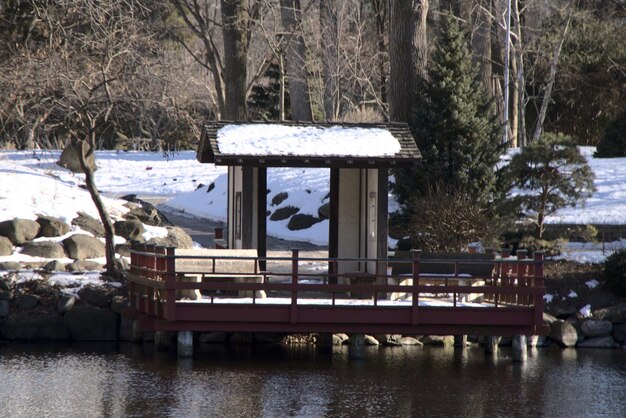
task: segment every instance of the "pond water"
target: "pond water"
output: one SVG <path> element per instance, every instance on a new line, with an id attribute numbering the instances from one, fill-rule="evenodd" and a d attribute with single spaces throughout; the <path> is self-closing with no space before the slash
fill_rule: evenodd
<path id="1" fill-rule="evenodd" d="M 407 417 L 411 416 L 460 417 L 501 417 L 516 416 L 543 417 L 626 416 L 626 350 L 532 349 L 526 364 L 512 363 L 510 349 L 502 348 L 497 356 L 486 356 L 480 347 L 456 348 L 420 347 L 367 348 L 363 359 L 357 360 L 350 357 L 346 347 L 335 348 L 332 353 L 320 353 L 310 346 L 283 347 L 267 346 L 198 346 L 193 359 L 177 359 L 174 353 L 155 353 L 152 345 L 109 344 L 38 345 L 0 344 L 0 417 L 326 417 Z"/>

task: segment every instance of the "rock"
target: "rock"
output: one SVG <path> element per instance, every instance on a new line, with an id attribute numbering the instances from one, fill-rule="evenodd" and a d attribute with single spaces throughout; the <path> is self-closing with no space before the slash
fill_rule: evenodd
<path id="1" fill-rule="evenodd" d="M 102 270 L 102 265 L 98 262 L 90 260 L 79 260 L 67 265 L 65 268 L 67 272 L 77 273 L 81 273 L 91 271 L 98 271 Z"/>
<path id="2" fill-rule="evenodd" d="M 406 336 L 398 339 L 397 342 L 399 345 L 406 346 L 422 346 L 425 344 L 424 343 L 415 338 Z"/>
<path id="3" fill-rule="evenodd" d="M 8 316 L 9 316 L 10 309 L 10 305 L 8 300 L 0 300 L 0 318 L 5 318 Z"/>
<path id="4" fill-rule="evenodd" d="M 592 311 L 592 316 L 596 319 L 606 320 L 610 321 L 614 323 L 619 323 L 626 322 L 626 302 L 620 302 L 620 303 L 600 309 Z"/>
<path id="5" fill-rule="evenodd" d="M 365 345 L 372 346 L 376 346 L 380 345 L 379 341 L 375 338 L 374 337 L 369 335 L 365 335 L 364 340 Z"/>
<path id="6" fill-rule="evenodd" d="M 577 313 L 579 309 L 576 304 L 569 299 L 565 301 L 554 301 L 549 305 L 545 309 L 552 315 L 558 318 L 566 318 L 571 316 Z"/>
<path id="7" fill-rule="evenodd" d="M 59 298 L 57 304 L 57 309 L 59 313 L 63 314 L 67 312 L 74 307 L 74 306 L 76 302 L 76 297 L 72 295 L 66 294 L 62 294 Z"/>
<path id="8" fill-rule="evenodd" d="M 136 198 L 136 195 L 128 195 L 121 198 L 130 202 L 126 206 L 131 210 L 123 216 L 127 219 L 136 219 L 147 225 L 156 226 L 172 226 L 171 222 L 167 219 L 165 215 L 159 211 L 156 207 L 149 203 Z"/>
<path id="9" fill-rule="evenodd" d="M 614 324 L 613 333 L 613 339 L 619 342 L 622 343 L 626 342 L 626 323 L 622 323 L 618 324 Z"/>
<path id="10" fill-rule="evenodd" d="M 340 345 L 349 341 L 349 337 L 347 334 L 343 333 L 335 333 L 337 334 L 333 334 L 333 340 L 336 336 L 341 343 Z"/>
<path id="11" fill-rule="evenodd" d="M 560 345 L 566 347 L 574 347 L 578 339 L 578 334 L 575 327 L 567 321 L 558 320 L 550 324 L 550 338 L 556 342 Z"/>
<path id="12" fill-rule="evenodd" d="M 16 219 L 0 222 L 0 235 L 4 236 L 10 240 L 13 245 L 20 246 L 27 242 L 32 241 L 38 234 L 40 227 L 38 223 L 32 220 L 15 218 Z"/>
<path id="13" fill-rule="evenodd" d="M 119 341 L 132 342 L 137 342 L 141 339 L 140 334 L 135 332 L 134 325 L 134 320 L 122 317 L 120 322 L 119 331 L 119 338 L 118 336 Z"/>
<path id="14" fill-rule="evenodd" d="M 85 157 L 85 163 L 91 170 L 96 171 L 95 154 L 91 153 L 88 155 L 84 155 L 89 151 L 89 146 L 86 141 L 81 141 L 77 143 L 73 142 L 70 143 L 63 149 L 59 161 L 56 163 L 60 166 L 68 169 L 74 173 L 85 173 L 80 162 L 80 158 L 81 152 Z"/>
<path id="15" fill-rule="evenodd" d="M 25 243 L 20 253 L 36 257 L 49 258 L 53 259 L 64 258 L 66 257 L 65 250 L 63 246 L 57 242 L 51 241 L 38 241 L 34 242 Z"/>
<path id="16" fill-rule="evenodd" d="M 75 234 L 63 240 L 63 245 L 65 246 L 68 256 L 73 259 L 81 260 L 95 258 L 105 257 L 105 245 L 98 239 L 88 235 L 82 234 Z"/>
<path id="17" fill-rule="evenodd" d="M 4 291 L 8 292 L 11 291 L 11 288 L 8 280 L 4 279 L 0 279 L 0 291 Z"/>
<path id="18" fill-rule="evenodd" d="M 543 322 L 549 325 L 558 320 L 556 317 L 546 312 L 543 312 Z"/>
<path id="19" fill-rule="evenodd" d="M 0 290 L 0 300 L 11 300 L 13 297 L 13 292 L 10 291 Z"/>
<path id="20" fill-rule="evenodd" d="M 209 333 L 205 333 L 201 334 L 199 338 L 199 342 L 204 344 L 221 343 L 225 343 L 229 341 L 229 334 L 222 332 L 211 332 Z"/>
<path id="21" fill-rule="evenodd" d="M 288 198 L 288 193 L 286 192 L 281 192 L 277 194 L 272 198 L 271 203 L 272 206 L 276 206 L 280 204 Z"/>
<path id="22" fill-rule="evenodd" d="M 536 335 L 528 335 L 527 338 L 527 346 L 530 347 L 535 347 L 539 346 L 539 342 L 540 336 Z"/>
<path id="23" fill-rule="evenodd" d="M 59 237 L 66 234 L 70 231 L 70 226 L 65 222 L 58 218 L 50 216 L 45 216 L 39 215 L 36 221 L 40 226 L 38 237 Z"/>
<path id="24" fill-rule="evenodd" d="M 291 217 L 288 223 L 287 228 L 292 231 L 305 229 L 309 228 L 313 225 L 321 221 L 320 219 L 308 214 L 296 214 Z"/>
<path id="25" fill-rule="evenodd" d="M 328 201 L 318 208 L 318 217 L 322 220 L 329 219 L 330 217 L 330 204 Z"/>
<path id="26" fill-rule="evenodd" d="M 287 206 L 276 209 L 273 213 L 272 213 L 269 219 L 272 221 L 278 221 L 287 219 L 299 212 L 300 210 L 299 208 L 291 206 Z"/>
<path id="27" fill-rule="evenodd" d="M 126 271 L 130 270 L 130 265 L 129 260 L 128 262 L 126 258 L 116 258 L 115 262 L 118 270 L 121 271 Z"/>
<path id="28" fill-rule="evenodd" d="M 387 345 L 395 345 L 394 343 L 403 336 L 399 334 L 377 334 L 373 336 L 378 340 L 380 344 Z"/>
<path id="29" fill-rule="evenodd" d="M 580 327 L 582 332 L 585 337 L 590 338 L 612 335 L 611 334 L 613 330 L 613 325 L 610 321 L 602 320 L 586 320 L 582 322 Z"/>
<path id="30" fill-rule="evenodd" d="M 332 337 L 332 345 L 335 346 L 340 346 L 342 345 L 344 341 L 348 341 L 341 338 L 341 337 L 336 334 L 333 334 Z"/>
<path id="31" fill-rule="evenodd" d="M 13 252 L 13 246 L 12 242 L 8 238 L 4 236 L 0 236 L 0 256 L 8 256 L 12 254 Z"/>
<path id="32" fill-rule="evenodd" d="M 616 346 L 615 341 L 612 336 L 604 336 L 600 337 L 586 339 L 578 344 L 578 348 L 612 348 Z"/>
<path id="33" fill-rule="evenodd" d="M 145 228 L 141 221 L 137 219 L 127 219 L 127 220 L 115 222 L 114 227 L 116 235 L 120 236 L 124 238 L 129 241 L 133 241 L 144 242 L 143 234 L 145 233 Z"/>
<path id="34" fill-rule="evenodd" d="M 193 241 L 190 235 L 181 228 L 177 227 L 168 227 L 170 226 L 164 228 L 166 228 L 168 232 L 167 236 L 163 238 L 155 238 L 151 239 L 146 243 L 151 244 L 160 245 L 168 247 L 175 247 L 181 249 L 186 249 L 193 248 Z"/>
<path id="35" fill-rule="evenodd" d="M 130 306 L 127 300 L 122 296 L 117 295 L 119 296 L 114 296 L 111 301 L 110 306 L 111 311 L 119 315 L 121 315 L 123 309 L 124 309 Z"/>
<path id="36" fill-rule="evenodd" d="M 48 312 L 37 313 L 35 314 L 32 311 L 14 314 L 0 324 L 0 333 L 6 338 L 10 340 L 69 340 L 69 333 L 62 318 L 58 315 Z"/>
<path id="37" fill-rule="evenodd" d="M 130 245 L 126 243 L 122 244 L 117 244 L 115 247 L 115 252 L 121 256 L 124 257 L 130 257 Z"/>
<path id="38" fill-rule="evenodd" d="M 104 237 L 105 233 L 104 228 L 102 224 L 98 219 L 94 218 L 87 214 L 83 212 L 78 212 L 78 216 L 71 221 L 72 225 L 76 226 L 80 228 L 85 231 L 90 233 L 97 237 Z"/>
<path id="39" fill-rule="evenodd" d="M 96 307 L 86 306 L 88 307 L 75 307 L 67 312 L 64 316 L 64 322 L 72 338 L 78 341 L 115 341 L 117 338 L 118 320 L 118 316 L 107 309 L 103 309 Z"/>
<path id="40" fill-rule="evenodd" d="M 18 271 L 22 269 L 22 267 L 21 263 L 14 261 L 8 261 L 6 262 L 0 262 L 0 270 L 3 271 Z"/>
<path id="41" fill-rule="evenodd" d="M 439 346 L 453 346 L 454 342 L 454 336 L 426 336 L 421 339 L 421 341 L 424 345 Z"/>
<path id="42" fill-rule="evenodd" d="M 19 312 L 27 311 L 36 308 L 39 303 L 40 298 L 36 295 L 29 294 L 26 294 L 15 297 L 15 301 L 16 307 Z"/>
<path id="43" fill-rule="evenodd" d="M 66 271 L 66 267 L 65 264 L 57 260 L 52 260 L 42 266 L 42 270 L 46 271 L 47 272 L 55 272 Z"/>
<path id="44" fill-rule="evenodd" d="M 90 286 L 86 286 L 78 292 L 78 296 L 81 301 L 91 305 L 103 308 L 109 307 L 111 301 L 111 297 L 107 289 L 100 287 Z"/>

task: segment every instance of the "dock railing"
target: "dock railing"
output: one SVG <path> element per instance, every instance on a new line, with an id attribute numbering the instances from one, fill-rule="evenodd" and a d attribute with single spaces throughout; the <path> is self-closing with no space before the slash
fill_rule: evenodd
<path id="1" fill-rule="evenodd" d="M 427 309 L 444 312 L 477 312 L 489 322 L 487 312 L 494 312 L 494 324 L 507 325 L 506 313 L 511 312 L 511 325 L 541 328 L 543 323 L 543 297 L 545 293 L 543 271 L 544 253 L 535 253 L 531 259 L 525 251 L 518 251 L 516 258 L 504 251 L 488 260 L 426 258 L 421 251 L 412 251 L 409 259 L 374 259 L 301 257 L 299 250 L 293 250 L 289 256 L 247 257 L 227 255 L 193 255 L 193 251 L 185 250 L 184 255 L 177 254 L 176 248 L 134 243 L 131 249 L 131 268 L 128 276 L 130 306 L 139 314 L 166 321 L 190 320 L 183 312 L 191 309 L 199 313 L 202 306 L 223 306 L 227 304 L 243 307 L 289 306 L 291 323 L 296 323 L 303 306 L 314 305 L 319 309 L 341 307 L 342 311 L 353 310 L 366 316 L 375 314 L 375 309 L 411 311 L 408 323 L 415 325 L 426 321 L 427 316 L 420 315 Z M 257 265 L 263 260 L 269 271 L 237 271 L 231 268 L 244 259 Z M 182 260 L 192 260 L 198 271 L 176 271 Z M 342 271 L 342 265 L 346 262 L 352 265 L 356 262 L 363 266 L 363 271 Z M 196 292 L 200 296 L 195 300 L 179 296 L 183 290 Z M 234 279 L 249 277 L 262 277 L 260 281 Z M 453 321 L 463 323 L 463 316 L 457 316 Z M 480 321 L 476 315 L 468 315 L 475 322 Z M 221 265 L 231 266 L 228 270 L 217 268 Z M 198 280 L 184 280 L 191 274 Z"/>

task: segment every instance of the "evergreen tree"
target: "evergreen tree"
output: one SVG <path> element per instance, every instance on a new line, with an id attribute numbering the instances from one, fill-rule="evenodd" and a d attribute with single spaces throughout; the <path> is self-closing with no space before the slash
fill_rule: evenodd
<path id="1" fill-rule="evenodd" d="M 626 110 L 618 116 L 618 117 L 606 130 L 603 137 L 597 147 L 594 157 L 599 158 L 613 158 L 626 157 Z"/>
<path id="2" fill-rule="evenodd" d="M 464 191 L 478 201 L 485 202 L 492 198 L 496 185 L 494 169 L 501 153 L 499 126 L 492 101 L 478 78 L 477 69 L 473 66 L 468 41 L 452 18 L 446 18 L 438 40 L 438 46 L 432 58 L 432 66 L 428 73 L 429 80 L 421 80 L 418 85 L 416 104 L 410 125 L 424 159 L 416 169 L 395 170 L 396 180 L 394 190 L 400 202 L 406 206 L 413 197 L 423 195 L 434 187 L 443 186 Z"/>
<path id="3" fill-rule="evenodd" d="M 577 148 L 573 139 L 567 136 L 551 134 L 544 134 L 539 141 L 533 143 L 523 149 L 512 157 L 510 163 L 504 168 L 504 176 L 510 183 L 510 190 L 516 188 L 522 192 L 511 198 L 516 207 L 520 208 L 525 217 L 536 226 L 536 237 L 541 239 L 545 228 L 545 218 L 561 208 L 572 206 L 585 201 L 594 191 L 594 175 L 585 158 Z"/>

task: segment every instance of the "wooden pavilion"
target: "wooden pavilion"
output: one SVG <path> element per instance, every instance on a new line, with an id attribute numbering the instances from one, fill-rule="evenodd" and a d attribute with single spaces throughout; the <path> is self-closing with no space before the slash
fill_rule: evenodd
<path id="1" fill-rule="evenodd" d="M 414 166 L 422 158 L 407 123 L 366 124 L 343 123 L 339 124 L 290 122 L 237 122 L 221 121 L 204 124 L 197 152 L 198 162 L 228 166 L 228 232 L 226 237 L 229 249 L 256 249 L 260 258 L 266 257 L 266 251 L 267 167 L 328 167 L 330 172 L 329 258 L 354 259 L 340 263 L 336 273 L 355 272 L 377 274 L 374 263 L 359 262 L 358 259 L 387 259 L 388 177 L 390 168 Z"/>

